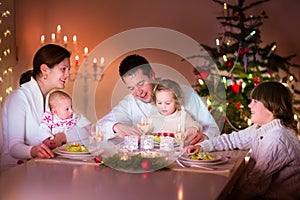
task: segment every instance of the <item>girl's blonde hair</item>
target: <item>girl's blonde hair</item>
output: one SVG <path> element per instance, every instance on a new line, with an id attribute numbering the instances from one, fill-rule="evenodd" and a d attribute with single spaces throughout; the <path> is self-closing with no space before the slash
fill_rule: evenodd
<path id="1" fill-rule="evenodd" d="M 153 104 L 154 102 L 155 104 L 157 100 L 156 97 L 156 92 L 159 91 L 171 91 L 175 100 L 175 104 L 176 110 L 180 111 L 182 106 L 184 102 L 183 101 L 183 93 L 178 83 L 172 80 L 168 79 L 162 79 L 164 80 L 159 80 L 154 86 L 152 97 Z"/>

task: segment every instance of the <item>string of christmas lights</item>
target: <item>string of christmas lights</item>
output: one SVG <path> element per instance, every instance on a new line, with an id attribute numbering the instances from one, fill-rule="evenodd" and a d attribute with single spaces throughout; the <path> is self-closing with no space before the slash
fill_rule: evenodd
<path id="1" fill-rule="evenodd" d="M 13 32 L 14 22 L 14 18 L 12 14 L 13 3 L 8 0 L 5 0 L 0 2 L 0 109 L 2 106 L 2 104 L 7 96 L 8 95 L 13 91 L 13 66 L 16 61 L 13 53 L 15 47 L 14 42 L 15 40 Z"/>

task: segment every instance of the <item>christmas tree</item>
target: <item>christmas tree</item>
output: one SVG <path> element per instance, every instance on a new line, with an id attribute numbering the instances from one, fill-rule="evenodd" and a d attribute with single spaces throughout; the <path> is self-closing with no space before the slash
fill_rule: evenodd
<path id="1" fill-rule="evenodd" d="M 292 87 L 292 83 L 298 80 L 290 72 L 292 67 L 299 67 L 299 65 L 289 62 L 295 55 L 284 57 L 277 55 L 275 52 L 277 46 L 275 42 L 265 46 L 261 47 L 262 42 L 259 29 L 263 24 L 263 20 L 268 18 L 264 10 L 257 16 L 249 14 L 252 8 L 270 0 L 260 0 L 247 5 L 245 0 L 238 0 L 237 4 L 232 5 L 222 1 L 216 0 L 212 0 L 221 5 L 224 11 L 222 15 L 217 17 L 221 24 L 222 30 L 219 37 L 216 40 L 216 46 L 212 47 L 202 44 L 205 50 L 208 51 L 217 66 L 219 71 L 218 75 L 222 77 L 219 85 L 212 86 L 207 80 L 216 74 L 209 70 L 209 67 L 200 67 L 193 72 L 197 78 L 197 83 L 194 87 L 201 97 L 207 98 L 208 106 L 214 118 L 223 120 L 224 125 L 222 132 L 229 133 L 235 130 L 243 129 L 251 125 L 250 116 L 250 111 L 248 107 L 249 101 L 249 95 L 253 88 L 261 82 L 269 80 L 275 80 L 287 84 L 292 90 L 294 94 L 299 94 L 299 91 Z M 220 87 L 225 87 L 226 98 L 217 95 Z M 300 112 L 297 110 L 298 100 L 294 100 L 296 114 Z M 213 94 L 208 88 L 214 88 Z M 297 114 L 294 120 L 298 120 Z M 189 59 L 196 56 L 191 56 Z"/>

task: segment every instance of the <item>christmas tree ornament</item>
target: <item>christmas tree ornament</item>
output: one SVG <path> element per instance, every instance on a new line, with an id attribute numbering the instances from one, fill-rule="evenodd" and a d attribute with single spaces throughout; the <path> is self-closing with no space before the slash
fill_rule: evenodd
<path id="1" fill-rule="evenodd" d="M 231 68 L 233 67 L 234 63 L 232 60 L 227 60 L 226 65 L 226 67 Z"/>
<path id="2" fill-rule="evenodd" d="M 230 85 L 229 88 L 234 94 L 239 94 L 240 90 L 240 85 L 235 83 L 235 84 Z"/>

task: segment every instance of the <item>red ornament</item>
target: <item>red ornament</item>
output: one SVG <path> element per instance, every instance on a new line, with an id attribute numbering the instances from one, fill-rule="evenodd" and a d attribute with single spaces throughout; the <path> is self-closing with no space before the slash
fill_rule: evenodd
<path id="1" fill-rule="evenodd" d="M 253 82 L 254 82 L 256 86 L 260 83 L 259 78 L 255 77 L 253 78 Z"/>
<path id="2" fill-rule="evenodd" d="M 149 170 L 150 168 L 151 163 L 150 162 L 149 160 L 144 160 L 143 162 L 142 160 L 141 167 L 145 170 Z"/>
<path id="3" fill-rule="evenodd" d="M 238 94 L 240 90 L 240 85 L 238 84 L 233 84 L 229 86 L 229 88 L 234 94 Z"/>
<path id="4" fill-rule="evenodd" d="M 239 55 L 243 55 L 244 54 L 244 50 L 243 49 L 239 49 L 238 52 Z"/>
<path id="5" fill-rule="evenodd" d="M 267 72 L 272 76 L 274 72 L 270 69 L 268 69 Z"/>
<path id="6" fill-rule="evenodd" d="M 251 48 L 246 47 L 244 50 L 245 53 L 249 53 L 250 49 Z"/>
<path id="7" fill-rule="evenodd" d="M 242 104 L 238 102 L 236 104 L 235 102 L 236 108 L 240 109 L 242 106 Z"/>
<path id="8" fill-rule="evenodd" d="M 228 60 L 226 63 L 226 67 L 230 68 L 233 67 L 234 63 L 232 60 Z"/>
<path id="9" fill-rule="evenodd" d="M 94 159 L 95 162 L 97 163 L 101 163 L 102 162 L 102 158 L 100 156 L 96 156 Z"/>
<path id="10" fill-rule="evenodd" d="M 207 69 L 202 71 L 198 74 L 198 77 L 202 79 L 202 80 L 206 80 L 207 78 L 210 74 L 210 70 Z"/>

